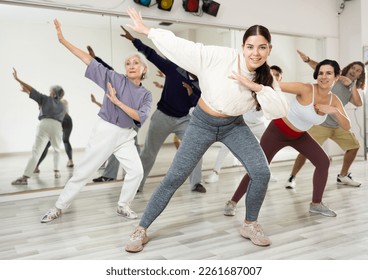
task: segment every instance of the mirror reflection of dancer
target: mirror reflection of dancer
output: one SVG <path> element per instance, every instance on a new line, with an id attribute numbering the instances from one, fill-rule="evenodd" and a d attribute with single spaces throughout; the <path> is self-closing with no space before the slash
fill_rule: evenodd
<path id="1" fill-rule="evenodd" d="M 139 155 L 134 143 L 134 138 L 137 134 L 133 127 L 142 125 L 149 115 L 152 101 L 152 95 L 141 83 L 147 71 L 147 65 L 139 53 L 128 56 L 125 61 L 126 76 L 109 69 L 95 59 L 88 53 L 76 47 L 64 38 L 59 21 L 54 20 L 58 38 L 60 43 L 87 65 L 86 77 L 93 81 L 106 92 L 99 114 L 99 118 L 94 127 L 83 156 L 72 176 L 67 183 L 56 202 L 55 207 L 51 209 L 41 218 L 41 222 L 46 223 L 60 217 L 62 211 L 68 208 L 73 200 L 85 185 L 89 179 L 107 159 L 111 154 L 115 155 L 126 172 L 125 178 L 118 203 L 117 214 L 131 219 L 137 218 L 137 215 L 130 207 L 143 176 L 143 170 Z"/>
<path id="2" fill-rule="evenodd" d="M 252 179 L 246 199 L 246 214 L 244 222 L 241 228 L 241 235 L 259 246 L 267 246 L 271 244 L 270 240 L 264 233 L 261 226 L 257 221 L 259 212 L 265 196 L 270 175 L 269 167 L 263 152 L 256 138 L 244 121 L 242 114 L 255 108 L 260 109 L 260 101 L 266 117 L 274 117 L 286 114 L 287 101 L 285 97 L 272 88 L 273 80 L 270 69 L 266 62 L 271 50 L 271 36 L 267 28 L 259 25 L 252 26 L 245 32 L 243 40 L 242 53 L 234 49 L 214 46 L 206 46 L 177 37 L 170 31 L 151 28 L 145 25 L 140 14 L 133 9 L 129 9 L 128 13 L 133 21 L 132 29 L 137 32 L 148 36 L 165 57 L 197 76 L 199 81 L 202 94 L 192 114 L 190 122 L 181 144 L 166 175 L 150 199 L 138 227 L 131 236 L 125 248 L 129 252 L 140 252 L 148 241 L 146 231 L 165 208 L 177 189 L 181 186 L 208 148 L 217 141 L 224 143 L 240 161 L 247 170 Z"/>
<path id="3" fill-rule="evenodd" d="M 70 137 L 73 127 L 73 122 L 71 117 L 69 113 L 69 104 L 67 100 L 63 98 L 62 97 L 61 101 L 64 105 L 66 109 L 66 113 L 64 118 L 62 122 L 62 139 L 63 141 L 66 154 L 67 154 L 68 160 L 66 167 L 70 168 L 74 168 L 73 157 L 73 152 L 72 147 L 70 141 Z M 39 165 L 40 167 L 40 165 L 46 157 L 48 153 L 48 149 L 50 148 L 51 144 L 51 142 L 49 141 L 40 158 L 34 171 L 34 173 L 40 173 Z M 58 177 L 60 174 L 59 172 Z"/>
<path id="4" fill-rule="evenodd" d="M 262 137 L 260 143 L 269 163 L 270 163 L 278 151 L 287 146 L 292 147 L 309 159 L 315 167 L 313 178 L 313 191 L 312 202 L 310 203 L 309 212 L 320 214 L 334 218 L 337 214 L 322 202 L 322 198 L 328 177 L 328 172 L 330 163 L 329 158 L 323 149 L 310 135 L 307 131 L 312 125 L 323 123 L 326 119 L 328 115 L 332 115 L 337 121 L 342 129 L 347 131 L 351 128 L 349 119 L 339 98 L 331 92 L 331 89 L 340 76 L 340 67 L 336 61 L 325 59 L 317 65 L 313 75 L 317 82 L 313 84 L 297 83 L 279 83 L 282 91 L 295 94 L 296 98 L 291 102 L 290 109 L 286 117 L 272 120 Z M 249 175 L 245 175 L 230 201 L 226 205 L 224 214 L 230 216 L 235 214 L 235 206 L 247 191 L 250 180 Z"/>
<path id="5" fill-rule="evenodd" d="M 29 95 L 29 97 L 38 103 L 40 109 L 39 118 L 40 121 L 37 129 L 35 141 L 32 150 L 32 155 L 27 164 L 22 177 L 20 177 L 11 183 L 13 185 L 28 185 L 28 180 L 32 175 L 43 152 L 48 142 L 50 141 L 51 145 L 54 149 L 54 177 L 59 179 L 60 175 L 59 163 L 60 165 L 60 149 L 62 137 L 62 122 L 66 113 L 66 109 L 64 105 L 61 101 L 64 95 L 64 90 L 59 86 L 54 86 L 50 88 L 50 95 L 48 96 L 40 93 L 32 87 L 18 78 L 17 71 L 13 68 L 13 75 L 16 81 L 20 83 L 23 92 Z"/>

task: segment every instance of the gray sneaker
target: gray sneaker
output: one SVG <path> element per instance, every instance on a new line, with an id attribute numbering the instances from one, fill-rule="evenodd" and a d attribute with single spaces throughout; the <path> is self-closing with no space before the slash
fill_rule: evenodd
<path id="1" fill-rule="evenodd" d="M 21 178 L 18 178 L 12 182 L 10 183 L 13 185 L 26 185 L 28 184 L 27 179 L 28 178 L 23 177 L 19 177 Z"/>
<path id="2" fill-rule="evenodd" d="M 321 214 L 325 216 L 332 217 L 336 217 L 337 215 L 337 213 L 331 209 L 326 205 L 321 202 L 322 203 L 310 203 L 310 207 L 309 212 L 319 214 Z"/>
<path id="3" fill-rule="evenodd" d="M 229 200 L 226 204 L 224 210 L 224 215 L 227 216 L 234 216 L 236 212 L 236 203 Z"/>
<path id="4" fill-rule="evenodd" d="M 129 240 L 127 244 L 126 245 L 125 250 L 128 252 L 134 253 L 139 252 L 143 250 L 143 247 L 149 240 L 147 236 L 146 231 L 144 228 L 136 228 L 136 229 L 132 235 L 131 235 Z"/>
<path id="5" fill-rule="evenodd" d="M 250 239 L 255 245 L 262 246 L 268 246 L 271 244 L 271 240 L 266 236 L 265 235 L 262 228 L 257 222 L 252 222 L 254 223 L 246 224 L 248 223 L 243 223 L 243 225 L 240 230 L 240 234 L 245 238 Z"/>

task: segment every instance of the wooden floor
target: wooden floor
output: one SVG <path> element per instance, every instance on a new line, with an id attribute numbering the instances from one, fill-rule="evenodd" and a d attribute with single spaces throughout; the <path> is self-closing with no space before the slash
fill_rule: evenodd
<path id="1" fill-rule="evenodd" d="M 296 190 L 286 190 L 283 185 L 290 172 L 291 167 L 289 162 L 281 162 L 271 165 L 272 173 L 280 180 L 271 183 L 259 217 L 260 223 L 273 242 L 272 246 L 264 248 L 256 246 L 239 235 L 239 229 L 244 217 L 244 199 L 240 204 L 235 217 L 225 217 L 222 212 L 225 203 L 230 197 L 244 174 L 243 167 L 231 167 L 232 158 L 227 159 L 228 167 L 222 170 L 219 182 L 205 185 L 207 189 L 207 194 L 191 192 L 187 182 L 175 194 L 167 208 L 151 226 L 148 233 L 151 240 L 140 253 L 131 254 L 124 251 L 124 245 L 140 219 L 130 220 L 117 216 L 115 212 L 122 182 L 87 185 L 75 200 L 71 206 L 59 219 L 47 224 L 42 224 L 38 221 L 43 213 L 54 204 L 63 185 L 73 170 L 63 169 L 63 179 L 53 179 L 51 167 L 46 163 L 37 177 L 30 179 L 29 187 L 15 187 L 10 185 L 11 181 L 21 174 L 28 156 L 20 155 L 1 159 L 0 232 L 0 260 L 201 260 L 368 260 L 368 163 L 362 159 L 357 159 L 352 168 L 354 178 L 364 183 L 358 188 L 336 185 L 336 176 L 341 166 L 341 159 L 332 159 L 330 174 L 324 196 L 324 202 L 338 213 L 336 219 L 308 213 L 308 209 L 312 191 L 311 180 L 313 169 L 308 162 L 298 177 Z M 159 174 L 161 170 L 156 169 L 156 175 L 149 178 L 143 193 L 138 193 L 132 207 L 140 217 L 152 192 L 162 178 Z M 204 175 L 208 174 L 218 150 L 214 149 L 205 156 Z M 174 151 L 169 149 L 165 157 L 166 164 L 158 160 L 157 166 L 165 170 Z"/>

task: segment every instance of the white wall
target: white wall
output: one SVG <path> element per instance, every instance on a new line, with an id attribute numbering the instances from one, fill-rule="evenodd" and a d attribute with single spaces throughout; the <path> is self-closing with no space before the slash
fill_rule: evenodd
<path id="1" fill-rule="evenodd" d="M 326 50 L 326 55 L 337 60 L 342 68 L 354 61 L 362 61 L 362 47 L 364 44 L 364 39 L 367 45 L 368 43 L 368 38 L 366 26 L 368 26 L 367 16 L 368 8 L 368 1 L 364 0 L 356 0 L 345 2 L 345 8 L 338 17 L 339 35 L 339 41 L 332 38 L 325 41 L 328 47 Z M 357 108 L 349 103 L 345 108 L 349 117 L 351 120 L 352 130 L 358 139 L 361 145 L 358 155 L 364 157 L 364 106 Z M 325 146 L 326 151 L 331 155 L 340 155 L 344 152 L 333 142 L 328 140 Z M 366 97 L 362 93 L 363 100 Z M 342 0 L 338 0 L 337 3 L 342 2 Z"/>
<path id="2" fill-rule="evenodd" d="M 368 46 L 368 31 L 367 33 L 368 19 L 367 13 L 368 9 L 368 1 L 361 1 L 361 23 L 362 35 L 361 33 L 362 39 L 362 45 L 364 46 Z M 366 87 L 365 96 L 365 102 L 366 122 L 366 139 L 368 138 L 368 90 Z M 364 58 L 364 63 L 368 62 L 368 53 Z M 366 69 L 368 72 L 368 65 L 366 65 Z M 368 140 L 366 140 L 366 145 L 368 146 Z"/>
<path id="3" fill-rule="evenodd" d="M 353 61 L 360 60 L 362 59 L 362 25 L 361 27 L 362 18 L 367 16 L 365 13 L 364 17 L 362 14 L 361 0 L 356 0 L 352 1 L 346 2 L 344 10 L 339 17 L 339 26 L 340 48 L 340 58 L 339 62 L 343 67 Z M 362 2 L 367 2 L 366 0 Z"/>
<path id="4" fill-rule="evenodd" d="M 148 8 L 134 3 L 133 0 L 111 0 L 107 1 L 95 0 L 52 0 L 54 1 L 42 0 L 20 1 L 4 1 L 6 2 L 35 3 L 41 5 L 45 5 L 65 7 L 68 6 L 72 10 L 87 10 L 92 11 L 101 10 L 108 14 L 117 14 L 126 16 L 128 7 L 133 7 L 141 11 L 144 18 L 163 20 L 175 22 L 196 23 L 202 25 L 212 25 L 235 29 L 244 29 L 255 24 L 261 24 L 269 27 L 272 32 L 286 34 L 321 37 L 327 36 L 332 37 L 337 37 L 338 33 L 338 29 L 336 11 L 336 0 L 284 0 L 280 1 L 266 0 L 249 1 L 245 0 L 215 0 L 221 4 L 217 17 L 206 14 L 202 16 L 196 16 L 190 13 L 184 11 L 181 0 L 174 1 L 173 7 L 170 12 L 159 10 L 156 5 Z M 157 1 L 152 0 L 151 5 Z"/>

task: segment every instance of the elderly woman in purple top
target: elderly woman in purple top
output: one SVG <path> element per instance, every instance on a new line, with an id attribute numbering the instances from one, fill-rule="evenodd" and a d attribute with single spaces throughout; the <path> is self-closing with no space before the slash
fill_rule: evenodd
<path id="1" fill-rule="evenodd" d="M 130 209 L 130 204 L 136 193 L 143 176 L 143 170 L 139 155 L 135 146 L 134 139 L 136 135 L 135 126 L 141 126 L 148 116 L 151 108 L 152 96 L 150 92 L 142 86 L 141 82 L 147 71 L 147 66 L 142 56 L 138 53 L 129 56 L 125 61 L 126 76 L 110 70 L 90 56 L 90 54 L 76 47 L 64 38 L 59 21 L 54 20 L 55 26 L 60 43 L 87 65 L 85 76 L 101 87 L 106 93 L 101 109 L 98 114 L 100 117 L 94 127 L 83 157 L 73 175 L 67 183 L 55 204 L 55 207 L 51 209 L 41 218 L 41 222 L 49 222 L 59 217 L 64 209 L 68 208 L 72 201 L 91 176 L 111 154 L 115 155 L 126 172 L 125 178 L 117 209 L 117 214 L 132 219 L 137 218 L 136 213 Z"/>

